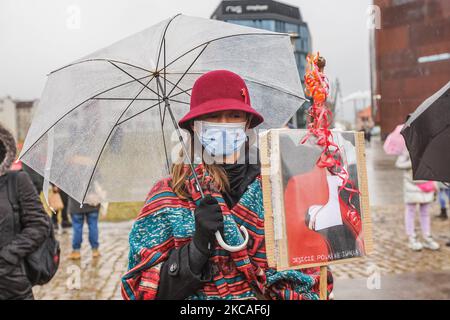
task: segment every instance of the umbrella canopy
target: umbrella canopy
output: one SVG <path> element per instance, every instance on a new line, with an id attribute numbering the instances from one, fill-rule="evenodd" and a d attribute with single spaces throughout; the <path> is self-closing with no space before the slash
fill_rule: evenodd
<path id="1" fill-rule="evenodd" d="M 430 180 L 446 182 L 450 182 L 450 86 L 450 81 L 433 95 L 424 101 L 409 118 L 401 132 L 404 138 L 411 157 L 414 179 L 419 180 Z"/>
<path id="2" fill-rule="evenodd" d="M 404 139 L 402 135 L 401 136 L 401 131 L 403 127 L 403 125 L 398 125 L 387 137 L 383 145 L 383 148 L 386 154 L 391 155 L 400 155 L 405 149 L 406 148 Z"/>
<path id="3" fill-rule="evenodd" d="M 268 128 L 281 127 L 291 118 L 305 100 L 289 35 L 235 25 L 213 20 L 177 15 L 50 73 L 38 107 L 20 156 L 21 160 L 80 203 L 96 201 L 142 201 L 153 183 L 168 174 L 168 168 L 179 152 L 178 136 L 174 131 L 174 125 L 188 110 L 192 86 L 198 77 L 211 70 L 224 69 L 237 73 L 247 82 L 253 107 L 266 119 L 264 126 Z"/>

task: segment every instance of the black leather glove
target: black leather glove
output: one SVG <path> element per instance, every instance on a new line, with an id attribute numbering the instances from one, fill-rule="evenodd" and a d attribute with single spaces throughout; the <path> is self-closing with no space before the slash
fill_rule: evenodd
<path id="1" fill-rule="evenodd" d="M 220 207 L 216 199 L 210 195 L 208 195 L 201 200 L 199 205 L 195 210 L 195 227 L 196 229 L 193 238 L 193 242 L 194 244 L 200 252 L 207 256 L 209 256 L 211 252 L 209 247 L 209 243 L 213 243 L 215 238 L 215 231 L 222 231 L 224 226 L 222 212 Z"/>

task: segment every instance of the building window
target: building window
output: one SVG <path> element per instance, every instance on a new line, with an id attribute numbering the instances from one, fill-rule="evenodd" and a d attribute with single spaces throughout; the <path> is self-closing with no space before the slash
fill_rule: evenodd
<path id="1" fill-rule="evenodd" d="M 299 27 L 298 25 L 289 23 L 286 23 L 285 25 L 285 29 L 287 33 L 294 33 L 299 35 L 300 37 Z"/>
<path id="2" fill-rule="evenodd" d="M 270 31 L 276 31 L 275 22 L 274 20 L 229 20 L 225 22 L 227 22 L 239 25 L 256 28 L 262 29 Z"/>
<path id="3" fill-rule="evenodd" d="M 275 21 L 275 30 L 276 32 L 280 32 L 285 33 L 286 31 L 286 23 L 281 21 Z"/>

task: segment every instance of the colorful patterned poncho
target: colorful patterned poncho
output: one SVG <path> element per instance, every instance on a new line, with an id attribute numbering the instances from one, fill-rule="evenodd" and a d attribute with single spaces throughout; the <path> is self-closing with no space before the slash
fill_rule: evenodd
<path id="1" fill-rule="evenodd" d="M 215 191 L 210 176 L 203 174 L 203 166 L 199 165 L 195 168 L 206 194 L 214 195 L 218 201 L 224 217 L 224 241 L 230 245 L 239 245 L 244 241 L 238 227 L 245 225 L 251 238 L 246 249 L 233 253 L 226 251 L 216 244 L 210 259 L 214 267 L 213 281 L 205 284 L 202 288 L 187 299 L 256 299 L 257 294 L 270 299 L 298 300 L 303 299 L 318 299 L 320 273 L 319 268 L 311 268 L 278 272 L 267 265 L 264 237 L 264 214 L 261 179 L 259 176 L 250 184 L 238 203 L 230 210 L 219 192 Z M 129 271 L 122 277 L 122 294 L 124 299 L 155 299 L 160 279 L 159 275 L 162 264 L 167 260 L 171 249 L 181 247 L 191 241 L 195 227 L 194 211 L 201 195 L 195 191 L 193 175 L 186 182 L 187 189 L 192 197 L 187 200 L 182 200 L 174 193 L 170 185 L 170 178 L 161 180 L 150 191 L 130 233 Z M 332 289 L 332 278 L 330 272 L 328 278 L 328 294 Z"/>

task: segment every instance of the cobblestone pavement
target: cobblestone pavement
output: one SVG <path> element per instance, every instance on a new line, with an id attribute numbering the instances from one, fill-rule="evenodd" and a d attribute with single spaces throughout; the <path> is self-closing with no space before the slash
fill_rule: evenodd
<path id="1" fill-rule="evenodd" d="M 407 238 L 404 231 L 403 213 L 404 209 L 403 205 L 387 205 L 383 207 L 372 207 L 373 221 L 374 252 L 370 255 L 357 261 L 343 264 L 337 264 L 332 266 L 333 273 L 336 280 L 352 278 L 367 277 L 378 271 L 380 275 L 399 274 L 410 272 L 414 273 L 427 272 L 450 271 L 450 248 L 444 245 L 449 240 L 450 230 L 450 223 L 441 221 L 436 219 L 432 219 L 432 231 L 435 238 L 441 245 L 441 249 L 437 251 L 422 250 L 421 252 L 412 252 L 407 246 Z M 434 206 L 432 211 L 437 214 L 439 209 L 438 206 Z M 420 235 L 420 230 L 416 230 L 417 234 Z M 418 221 L 416 221 L 416 228 L 418 229 Z"/>
<path id="2" fill-rule="evenodd" d="M 47 285 L 36 287 L 33 290 L 36 299 L 90 300 L 93 299 L 121 299 L 120 288 L 120 280 L 121 276 L 127 268 L 128 258 L 128 235 L 132 225 L 131 221 L 127 222 L 114 223 L 102 222 L 99 223 L 100 235 L 100 248 L 101 256 L 93 260 L 88 242 L 87 226 L 85 226 L 84 240 L 81 252 L 82 258 L 77 263 L 68 259 L 71 250 L 71 230 L 58 236 L 61 243 L 61 262 L 60 267 L 56 275 Z"/>
<path id="3" fill-rule="evenodd" d="M 333 272 L 336 279 L 342 279 L 364 277 L 372 275 L 375 271 L 379 271 L 381 275 L 394 274 L 401 274 L 407 272 L 417 273 L 422 272 L 450 270 L 450 249 L 444 245 L 449 240 L 450 232 L 450 222 L 434 218 L 441 210 L 436 202 L 431 209 L 432 232 L 434 237 L 441 245 L 441 249 L 436 252 L 425 250 L 418 252 L 413 252 L 408 249 L 404 226 L 404 210 L 402 184 L 402 171 L 395 168 L 395 157 L 386 155 L 382 150 L 380 142 L 375 139 L 370 146 L 366 147 L 367 166 L 369 187 L 370 211 L 373 227 L 374 253 L 356 262 L 332 265 Z M 421 234 L 417 216 L 416 223 L 416 234 Z"/>
<path id="4" fill-rule="evenodd" d="M 450 248 L 445 246 L 450 237 L 450 222 L 439 220 L 433 217 L 439 213 L 440 209 L 438 203 L 434 204 L 431 211 L 432 220 L 432 233 L 441 246 L 441 250 L 433 252 L 426 249 L 420 252 L 412 252 L 407 246 L 407 240 L 404 227 L 404 211 L 402 185 L 402 172 L 394 167 L 395 157 L 387 156 L 383 152 L 379 141 L 373 141 L 372 145 L 366 149 L 369 188 L 370 208 L 373 225 L 374 251 L 371 255 L 351 263 L 337 264 L 331 267 L 335 280 L 335 290 L 336 298 L 355 299 L 450 299 Z M 416 216 L 416 233 L 420 235 L 419 221 Z"/>
<path id="5" fill-rule="evenodd" d="M 450 284 L 448 280 L 450 276 L 450 248 L 444 246 L 450 234 L 450 222 L 432 219 L 432 231 L 442 247 L 438 252 L 425 251 L 412 253 L 407 247 L 404 233 L 401 172 L 394 168 L 394 158 L 384 155 L 379 142 L 374 141 L 371 147 L 367 148 L 368 177 L 374 240 L 374 254 L 350 263 L 338 264 L 331 266 L 335 279 L 335 294 L 337 299 L 348 298 L 415 298 L 419 297 L 434 298 L 450 298 Z M 59 236 L 62 247 L 62 259 L 60 269 L 54 279 L 47 285 L 35 288 L 34 292 L 37 299 L 121 299 L 119 288 L 121 276 L 127 267 L 128 235 L 132 222 L 100 223 L 101 257 L 95 260 L 91 258 L 90 251 L 87 241 L 87 234 L 84 235 L 85 242 L 82 249 L 82 260 L 75 263 L 67 259 L 71 249 L 71 232 Z M 368 280 L 376 288 L 378 276 L 382 290 L 368 290 Z M 433 208 L 433 215 L 438 213 L 437 203 Z M 434 289 L 440 286 L 440 290 Z"/>

